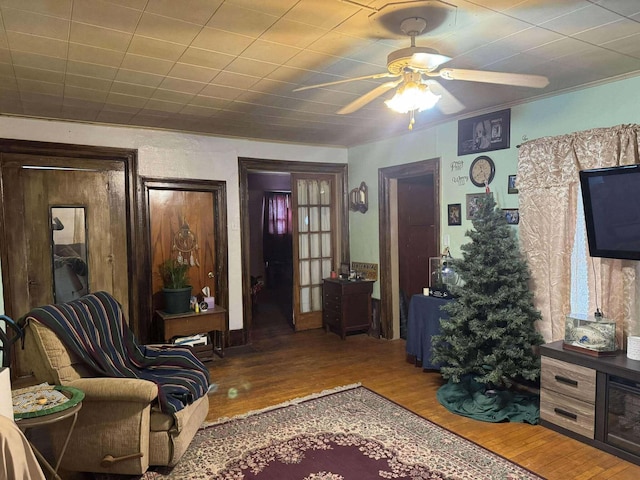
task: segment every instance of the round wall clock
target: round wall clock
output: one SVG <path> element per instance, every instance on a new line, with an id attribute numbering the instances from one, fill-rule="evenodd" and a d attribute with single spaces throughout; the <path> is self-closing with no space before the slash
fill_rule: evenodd
<path id="1" fill-rule="evenodd" d="M 479 156 L 473 160 L 470 167 L 469 174 L 470 179 L 473 184 L 478 187 L 483 187 L 491 183 L 495 175 L 495 165 L 492 159 L 487 156 Z"/>

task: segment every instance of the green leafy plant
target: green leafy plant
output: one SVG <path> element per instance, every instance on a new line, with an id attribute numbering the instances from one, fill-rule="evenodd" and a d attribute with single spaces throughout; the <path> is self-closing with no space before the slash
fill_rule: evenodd
<path id="1" fill-rule="evenodd" d="M 169 289 L 179 289 L 189 287 L 189 273 L 190 265 L 178 262 L 176 259 L 171 258 L 166 260 L 160 265 L 159 269 L 163 282 L 164 288 Z"/>

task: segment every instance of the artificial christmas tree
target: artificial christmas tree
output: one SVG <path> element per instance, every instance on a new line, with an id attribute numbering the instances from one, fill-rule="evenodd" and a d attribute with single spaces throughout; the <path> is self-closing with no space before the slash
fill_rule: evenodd
<path id="1" fill-rule="evenodd" d="M 540 360 L 534 348 L 544 342 L 542 337 L 535 329 L 534 323 L 542 317 L 533 305 L 533 296 L 528 288 L 529 272 L 528 267 L 520 252 L 516 236 L 501 211 L 497 209 L 492 195 L 488 193 L 479 202 L 477 214 L 473 220 L 474 230 L 466 232 L 472 241 L 462 246 L 463 259 L 454 261 L 454 267 L 464 283 L 452 289 L 457 299 L 442 308 L 449 314 L 449 319 L 441 322 L 441 334 L 432 338 L 433 355 L 432 362 L 441 365 L 441 374 L 453 384 L 473 382 L 484 385 L 484 393 L 491 395 L 497 390 L 508 388 L 517 380 L 537 381 L 540 373 Z"/>

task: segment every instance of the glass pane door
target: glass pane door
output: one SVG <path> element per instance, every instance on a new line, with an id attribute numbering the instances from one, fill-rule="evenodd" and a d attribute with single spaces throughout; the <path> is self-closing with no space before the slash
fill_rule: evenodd
<path id="1" fill-rule="evenodd" d="M 323 177 L 305 178 L 300 175 L 294 175 L 295 220 L 294 241 L 294 260 L 295 264 L 294 281 L 294 296 L 296 300 L 295 317 L 296 331 L 311 328 L 318 328 L 322 326 L 322 284 L 323 278 L 329 277 L 333 265 L 334 247 L 333 233 L 334 229 L 333 188 L 333 181 L 331 177 Z"/>

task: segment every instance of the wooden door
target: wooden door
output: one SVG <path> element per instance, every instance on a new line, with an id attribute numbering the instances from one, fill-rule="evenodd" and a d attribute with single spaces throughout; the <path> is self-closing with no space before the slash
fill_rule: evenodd
<path id="1" fill-rule="evenodd" d="M 332 269 L 334 269 L 336 217 L 334 177 L 330 175 L 316 175 L 292 174 L 293 238 L 293 267 L 294 329 L 298 331 L 322 327 L 322 280 L 329 277 Z"/>
<path id="2" fill-rule="evenodd" d="M 140 227 L 139 233 L 141 249 L 139 259 L 141 266 L 139 282 L 140 288 L 141 336 L 148 342 L 163 341 L 159 336 L 158 325 L 154 325 L 155 311 L 163 309 L 162 284 L 158 268 L 165 259 L 172 258 L 190 265 L 189 277 L 192 288 L 192 295 L 202 297 L 202 288 L 209 287 L 216 304 L 228 309 L 228 269 L 227 264 L 228 250 L 226 204 L 226 183 L 221 181 L 177 180 L 150 178 L 141 178 L 142 200 L 139 205 Z"/>
<path id="3" fill-rule="evenodd" d="M 51 207 L 75 207 L 83 212 L 86 241 L 87 290 L 91 292 L 102 290 L 109 291 L 124 307 L 127 312 L 129 308 L 129 257 L 125 167 L 122 162 L 13 154 L 2 154 L 3 214 L 6 228 L 4 232 L 6 243 L 3 248 L 3 281 L 8 279 L 9 287 L 5 295 L 5 309 L 10 316 L 18 318 L 34 307 L 54 302 L 54 280 L 59 266 L 57 253 L 52 246 L 52 226 Z M 17 374 L 24 375 L 29 374 L 19 352 Z"/>
<path id="4" fill-rule="evenodd" d="M 422 176 L 398 179 L 397 201 L 398 215 L 398 249 L 399 283 L 400 289 L 408 299 L 415 294 L 422 293 L 422 289 L 429 286 L 429 258 L 438 256 L 434 207 L 434 188 L 433 175 L 422 175 Z"/>

